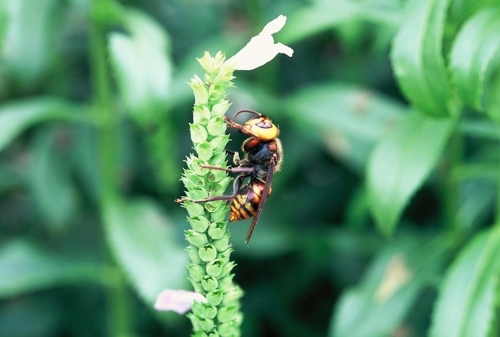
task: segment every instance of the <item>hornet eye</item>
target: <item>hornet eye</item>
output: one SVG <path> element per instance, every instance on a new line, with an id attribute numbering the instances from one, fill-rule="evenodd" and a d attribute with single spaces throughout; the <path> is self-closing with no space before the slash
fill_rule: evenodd
<path id="1" fill-rule="evenodd" d="M 272 126 L 272 124 L 271 123 L 267 123 L 263 121 L 260 122 L 256 124 L 256 125 L 261 128 L 268 129 L 266 128 L 271 128 Z"/>

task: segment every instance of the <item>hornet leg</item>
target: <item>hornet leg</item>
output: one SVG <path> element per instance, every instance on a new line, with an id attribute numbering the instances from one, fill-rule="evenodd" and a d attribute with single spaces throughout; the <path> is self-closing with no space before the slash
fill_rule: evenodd
<path id="1" fill-rule="evenodd" d="M 234 151 L 226 150 L 227 153 L 231 155 L 233 155 L 233 163 L 236 165 L 234 166 L 239 166 L 240 164 L 240 160 L 239 153 L 236 151 Z"/>
<path id="2" fill-rule="evenodd" d="M 235 179 L 233 186 L 233 195 L 212 196 L 204 199 L 196 200 L 191 199 L 186 197 L 173 200 L 177 203 L 181 203 L 185 201 L 187 201 L 195 203 L 204 203 L 214 201 L 218 201 L 222 200 L 225 201 L 229 201 L 235 198 L 238 194 L 242 184 L 246 176 L 242 174 Z"/>

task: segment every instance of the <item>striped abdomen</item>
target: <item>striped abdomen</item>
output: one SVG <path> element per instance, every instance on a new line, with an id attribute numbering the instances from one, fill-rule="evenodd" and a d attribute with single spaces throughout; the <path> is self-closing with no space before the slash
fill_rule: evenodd
<path id="1" fill-rule="evenodd" d="M 248 219 L 256 214 L 262 195 L 265 186 L 264 182 L 258 179 L 252 179 L 248 184 L 240 188 L 238 193 L 235 198 L 231 201 L 230 208 L 230 213 L 229 222 L 238 221 Z M 271 189 L 269 189 L 268 197 L 271 193 Z"/>

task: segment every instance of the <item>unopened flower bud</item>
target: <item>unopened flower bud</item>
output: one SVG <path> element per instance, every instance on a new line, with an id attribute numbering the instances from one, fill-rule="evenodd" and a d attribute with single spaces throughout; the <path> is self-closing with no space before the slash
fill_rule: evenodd
<path id="1" fill-rule="evenodd" d="M 221 289 L 219 289 L 208 293 L 206 296 L 207 302 L 212 305 L 214 306 L 218 306 L 226 296 Z M 231 304 L 233 304 L 232 301 Z"/>
<path id="2" fill-rule="evenodd" d="M 188 264 L 188 266 L 187 267 L 190 274 L 190 278 L 195 281 L 198 282 L 200 282 L 202 278 L 206 273 L 206 270 L 202 267 L 200 265 L 194 264 Z"/>
<path id="3" fill-rule="evenodd" d="M 209 319 L 212 319 L 216 317 L 218 310 L 213 306 L 208 303 L 203 303 L 201 317 Z"/>
<path id="4" fill-rule="evenodd" d="M 230 258 L 230 254 L 232 253 L 233 249 L 230 247 L 228 247 L 225 251 L 219 252 L 217 255 L 217 259 L 220 259 L 224 264 L 228 263 Z"/>
<path id="5" fill-rule="evenodd" d="M 218 103 L 219 100 L 222 95 L 224 95 L 224 92 L 227 86 L 214 83 L 215 84 L 211 86 L 208 91 L 209 97 L 208 99 L 209 103 L 215 104 Z"/>
<path id="6" fill-rule="evenodd" d="M 208 136 L 207 130 L 202 126 L 198 124 L 190 124 L 191 140 L 196 144 L 203 142 L 207 140 Z"/>
<path id="7" fill-rule="evenodd" d="M 205 209 L 210 213 L 218 211 L 219 209 L 225 205 L 225 202 L 221 201 L 213 201 L 205 203 Z"/>
<path id="8" fill-rule="evenodd" d="M 195 146 L 195 149 L 197 153 L 199 158 L 203 160 L 207 161 L 212 157 L 213 151 L 211 143 L 205 141 L 201 143 L 200 143 Z"/>
<path id="9" fill-rule="evenodd" d="M 198 61 L 204 70 L 210 75 L 219 70 L 222 63 L 220 57 L 216 62 L 216 57 L 212 58 L 210 54 L 206 51 L 203 57 L 199 59 L 198 60 Z M 222 53 L 221 55 L 223 60 L 225 59 Z"/>
<path id="10" fill-rule="evenodd" d="M 200 247 L 206 244 L 208 241 L 206 234 L 197 232 L 193 230 L 189 229 L 191 230 L 187 230 L 185 236 L 187 241 L 193 245 L 197 247 Z M 199 254 L 202 260 L 203 260 L 203 255 Z"/>
<path id="11" fill-rule="evenodd" d="M 227 187 L 231 181 L 231 178 L 227 176 L 224 176 L 214 187 L 214 192 L 212 193 L 216 194 L 220 193 L 221 195 L 227 188 Z M 228 208 L 227 204 L 223 204 Z"/>
<path id="12" fill-rule="evenodd" d="M 223 269 L 223 266 L 221 261 L 219 260 L 213 260 L 209 262 L 208 261 L 206 268 L 206 273 L 211 276 L 215 277 L 219 277 Z"/>
<path id="13" fill-rule="evenodd" d="M 213 60 L 214 60 L 214 70 L 218 72 L 219 72 L 221 68 L 224 63 L 225 59 L 226 59 L 224 53 L 223 53 L 219 51 L 216 55 Z"/>
<path id="14" fill-rule="evenodd" d="M 214 155 L 215 154 L 225 153 L 225 148 L 227 144 L 229 141 L 229 136 L 227 135 L 220 135 L 215 137 L 210 141 L 210 142 L 212 146 Z M 219 172 L 220 172 L 225 175 L 227 173 L 224 171 L 219 170 Z"/>
<path id="15" fill-rule="evenodd" d="M 207 291 L 205 292 L 210 292 L 214 290 L 218 287 L 218 282 L 216 278 L 210 276 L 206 276 L 202 278 L 201 283 L 202 287 Z"/>
<path id="16" fill-rule="evenodd" d="M 197 331 L 201 330 L 200 323 L 199 325 L 200 319 L 200 318 L 195 315 L 196 314 L 190 313 L 186 315 L 190 320 L 193 326 L 193 330 L 196 331 Z"/>
<path id="17" fill-rule="evenodd" d="M 226 164 L 226 153 L 224 152 L 220 152 L 222 153 L 214 154 L 210 161 L 211 165 L 218 166 Z"/>
<path id="18" fill-rule="evenodd" d="M 183 206 L 187 210 L 190 217 L 203 215 L 205 214 L 203 205 L 190 202 L 185 202 L 184 201 Z"/>
<path id="19" fill-rule="evenodd" d="M 213 105 L 211 111 L 211 115 L 215 117 L 220 117 L 224 116 L 227 111 L 231 105 L 231 104 L 227 98 L 226 98 L 222 100 Z"/>
<path id="20" fill-rule="evenodd" d="M 200 293 L 205 293 L 204 289 L 201 286 L 200 282 L 193 281 L 189 276 L 188 279 L 191 283 L 195 292 Z"/>
<path id="21" fill-rule="evenodd" d="M 203 307 L 201 302 L 197 302 L 199 303 L 193 303 L 192 307 L 191 309 L 194 314 L 198 316 L 198 318 L 202 318 L 203 316 L 201 314 L 203 310 Z"/>
<path id="22" fill-rule="evenodd" d="M 195 99 L 195 103 L 198 104 L 204 104 L 204 105 L 208 103 L 208 91 L 205 85 L 201 79 L 197 76 L 196 75 L 192 78 L 190 83 L 188 83 L 192 89 L 194 93 Z"/>
<path id="23" fill-rule="evenodd" d="M 229 235 L 226 233 L 224 233 L 223 237 L 217 240 L 214 240 L 213 243 L 214 247 L 215 246 L 218 251 L 222 251 L 226 250 L 229 246 Z"/>
<path id="24" fill-rule="evenodd" d="M 200 319 L 199 325 L 201 329 L 201 330 L 205 331 L 209 331 L 213 329 L 214 325 L 214 321 L 210 319 L 202 319 L 204 318 Z"/>
<path id="25" fill-rule="evenodd" d="M 223 307 L 218 310 L 217 317 L 220 322 L 228 322 L 236 318 L 237 312 L 237 306 L 225 306 L 227 307 Z"/>
<path id="26" fill-rule="evenodd" d="M 202 260 L 206 262 L 215 259 L 217 255 L 217 251 L 215 247 L 214 246 L 210 244 L 207 244 L 199 248 L 199 255 Z"/>
<path id="27" fill-rule="evenodd" d="M 233 321 L 229 322 L 225 322 L 218 325 L 218 331 L 221 337 L 226 337 L 237 335 L 237 327 L 235 322 Z"/>
<path id="28" fill-rule="evenodd" d="M 202 261 L 199 255 L 199 249 L 194 247 L 195 246 L 188 246 L 186 249 L 187 252 L 192 262 L 196 264 L 200 264 Z"/>
<path id="29" fill-rule="evenodd" d="M 225 204 L 223 204 L 217 211 L 211 212 L 210 219 L 213 222 L 222 221 L 226 218 L 229 207 Z"/>
<path id="30" fill-rule="evenodd" d="M 226 228 L 227 222 L 218 221 L 210 224 L 208 228 L 208 233 L 211 238 L 215 240 L 222 238 L 226 232 Z"/>
<path id="31" fill-rule="evenodd" d="M 230 261 L 224 264 L 221 272 L 218 277 L 223 277 L 229 275 L 236 264 L 232 261 Z"/>
<path id="32" fill-rule="evenodd" d="M 216 317 L 217 313 L 217 309 L 213 306 L 208 303 L 194 303 L 192 307 L 192 309 L 193 313 L 197 315 L 198 317 L 206 319 L 212 319 Z"/>
<path id="33" fill-rule="evenodd" d="M 192 162 L 192 166 L 191 168 L 195 174 L 202 176 L 206 175 L 208 172 L 209 174 L 209 170 L 200 166 L 205 165 L 208 163 L 205 161 L 197 158 L 193 158 Z"/>
<path id="34" fill-rule="evenodd" d="M 212 183 L 215 183 L 220 181 L 226 178 L 227 177 L 227 173 L 225 171 L 219 170 L 211 170 L 207 176 L 207 180 Z M 217 183 L 216 187 L 214 190 L 215 194 L 216 193 L 218 192 L 220 188 L 217 185 L 220 185 L 218 184 Z"/>
<path id="35" fill-rule="evenodd" d="M 216 83 L 223 84 L 226 88 L 230 88 L 234 87 L 233 83 L 230 81 L 234 78 L 233 74 L 236 69 L 234 64 L 230 64 L 225 62 L 222 66 L 220 71 L 216 76 L 214 79 L 215 84 Z"/>
<path id="36" fill-rule="evenodd" d="M 205 188 L 201 188 L 195 187 L 197 188 L 192 188 L 186 193 L 187 197 L 191 199 L 196 200 L 204 199 L 208 197 L 208 193 Z"/>
<path id="37" fill-rule="evenodd" d="M 203 216 L 196 216 L 192 217 L 188 217 L 188 221 L 189 221 L 191 225 L 194 230 L 201 233 L 205 232 L 209 225 L 209 222 L 207 218 Z"/>
<path id="38" fill-rule="evenodd" d="M 199 124 L 206 125 L 210 119 L 211 117 L 211 113 L 207 106 L 208 105 L 200 104 L 195 104 L 193 110 L 193 120 L 195 124 Z"/>
<path id="39" fill-rule="evenodd" d="M 184 183 L 185 187 L 189 189 L 192 188 L 202 188 L 205 184 L 204 180 L 203 180 L 193 172 L 189 170 L 189 171 L 184 172 L 186 173 L 181 177 L 181 181 Z"/>
<path id="40" fill-rule="evenodd" d="M 218 117 L 215 117 L 210 120 L 207 126 L 207 130 L 210 135 L 215 136 L 216 136 L 223 133 L 226 129 L 226 125 L 222 118 Z"/>
<path id="41" fill-rule="evenodd" d="M 239 300 L 243 295 L 242 289 L 237 286 L 233 286 L 229 291 L 225 293 L 222 301 L 223 305 L 228 306 L 230 306 L 235 305 L 239 303 Z M 208 296 L 207 297 L 207 301 L 209 301 Z"/>
<path id="42" fill-rule="evenodd" d="M 235 275 L 231 274 L 222 278 L 218 281 L 220 289 L 229 289 L 232 285 L 232 280 L 234 276 Z"/>

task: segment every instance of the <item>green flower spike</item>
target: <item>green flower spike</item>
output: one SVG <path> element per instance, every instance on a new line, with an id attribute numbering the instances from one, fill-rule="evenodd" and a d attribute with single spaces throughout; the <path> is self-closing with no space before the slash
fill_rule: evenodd
<path id="1" fill-rule="evenodd" d="M 194 93 L 193 122 L 190 126 L 190 132 L 196 155 L 191 155 L 186 159 L 187 167 L 181 179 L 186 187 L 186 195 L 189 199 L 198 200 L 212 196 L 223 195 L 231 180 L 226 171 L 205 169 L 204 165 L 227 167 L 225 148 L 229 140 L 229 136 L 225 134 L 226 126 L 223 117 L 231 105 L 227 98 L 226 89 L 232 87 L 233 71 L 238 70 L 247 70 L 254 69 L 268 62 L 280 52 L 292 56 L 292 49 L 279 43 L 275 44 L 272 35 L 281 29 L 287 20 L 281 15 L 270 23 L 239 52 L 225 63 L 225 56 L 220 52 L 213 58 L 208 52 L 198 60 L 205 72 L 203 80 L 196 76 L 192 78 L 189 84 Z M 230 235 L 227 229 L 227 216 L 229 209 L 225 201 L 215 201 L 197 204 L 184 200 L 183 205 L 189 213 L 188 219 L 192 228 L 186 231 L 186 239 L 190 244 L 186 249 L 191 260 L 187 267 L 189 271 L 189 278 L 196 292 L 167 291 L 166 294 L 181 294 L 177 296 L 166 296 L 158 299 L 157 308 L 178 307 L 179 303 L 165 303 L 170 300 L 190 304 L 192 312 L 187 315 L 193 324 L 193 337 L 239 337 L 243 316 L 240 311 L 240 302 L 243 292 L 233 281 L 234 274 L 231 273 L 235 265 L 230 259 L 232 248 L 229 242 Z"/>
<path id="2" fill-rule="evenodd" d="M 232 270 L 235 264 L 229 260 L 231 249 L 229 243 L 229 233 L 224 220 L 229 209 L 224 201 L 216 201 L 203 204 L 183 203 L 189 214 L 188 220 L 192 228 L 186 232 L 186 238 L 190 245 L 187 249 L 192 262 L 188 266 L 191 282 L 195 290 L 207 299 L 206 303 L 193 301 L 192 312 L 188 315 L 193 325 L 193 336 L 240 336 L 240 327 L 242 320 L 239 301 L 242 295 L 241 289 L 232 282 Z M 220 195 L 224 193 L 231 180 L 226 172 L 204 169 L 201 165 L 227 166 L 225 148 L 229 140 L 226 130 L 226 125 L 222 118 L 231 105 L 227 98 L 226 89 L 232 87 L 234 64 L 224 63 L 224 55 L 219 52 L 214 58 L 207 52 L 199 61 L 205 72 L 204 81 L 196 76 L 189 83 L 195 95 L 195 102 L 193 110 L 193 122 L 190 126 L 191 137 L 196 153 L 187 159 L 187 167 L 182 178 L 186 188 L 186 196 L 192 199 L 202 199 L 212 195 Z"/>

